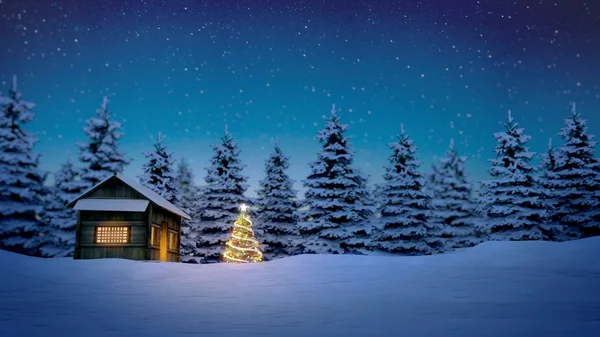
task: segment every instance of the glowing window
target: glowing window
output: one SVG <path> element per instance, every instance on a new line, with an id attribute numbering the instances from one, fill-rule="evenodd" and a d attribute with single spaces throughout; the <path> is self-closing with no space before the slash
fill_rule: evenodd
<path id="1" fill-rule="evenodd" d="M 151 244 L 154 246 L 159 246 L 160 244 L 160 227 L 153 225 L 151 228 Z"/>
<path id="2" fill-rule="evenodd" d="M 168 234 L 168 249 L 171 250 L 177 250 L 177 232 L 171 231 L 169 231 Z"/>
<path id="3" fill-rule="evenodd" d="M 107 243 L 112 244 L 124 244 L 129 242 L 129 232 L 130 230 L 128 226 L 112 226 L 108 227 L 96 227 L 96 243 L 100 243 L 105 244 Z"/>

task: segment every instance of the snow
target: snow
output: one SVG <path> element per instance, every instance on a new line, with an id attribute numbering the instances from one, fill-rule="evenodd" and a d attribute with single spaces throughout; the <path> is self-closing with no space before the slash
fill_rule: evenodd
<path id="1" fill-rule="evenodd" d="M 41 259 L 0 251 L 0 336 L 59 336 L 64 337 L 161 336 L 275 336 L 298 337 L 325 336 L 333 337 L 376 336 L 447 337 L 596 336 L 600 325 L 600 259 L 600 237 L 568 242 L 490 242 L 444 255 L 408 257 L 338 255 L 300 255 L 260 264 L 237 265 L 233 264 L 196 265 L 168 263 L 151 263 L 112 259 L 99 260 Z"/>
<path id="2" fill-rule="evenodd" d="M 148 200 L 138 199 L 81 199 L 76 202 L 74 209 L 78 210 L 93 211 L 114 211 L 137 212 L 143 212 L 147 209 L 149 202 Z"/>

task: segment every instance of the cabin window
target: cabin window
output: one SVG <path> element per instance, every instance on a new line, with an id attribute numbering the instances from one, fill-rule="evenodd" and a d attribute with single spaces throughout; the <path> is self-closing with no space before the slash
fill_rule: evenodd
<path id="1" fill-rule="evenodd" d="M 105 244 L 125 244 L 129 242 L 130 232 L 130 226 L 114 226 L 102 227 L 98 226 L 100 227 L 96 227 L 95 239 L 96 243 Z"/>
<path id="2" fill-rule="evenodd" d="M 173 231 L 169 231 L 168 234 L 168 249 L 171 250 L 177 250 L 178 241 L 177 238 L 177 232 Z"/>
<path id="3" fill-rule="evenodd" d="M 161 230 L 159 226 L 157 225 L 152 225 L 151 230 L 151 244 L 154 246 L 160 246 L 160 232 Z"/>

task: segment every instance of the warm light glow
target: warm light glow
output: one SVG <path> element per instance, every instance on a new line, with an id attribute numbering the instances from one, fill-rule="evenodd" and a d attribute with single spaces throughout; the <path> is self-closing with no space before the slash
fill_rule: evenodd
<path id="1" fill-rule="evenodd" d="M 226 244 L 227 248 L 223 255 L 224 262 L 242 263 L 262 262 L 262 253 L 259 248 L 259 242 L 254 237 L 254 232 L 252 228 L 253 224 L 247 213 L 247 206 L 243 204 L 240 208 L 242 212 L 239 217 L 235 222 L 229 240 Z"/>
<path id="2" fill-rule="evenodd" d="M 114 243 L 119 244 L 128 243 L 129 237 L 129 227 L 125 226 L 113 226 L 109 227 L 97 227 L 96 232 L 96 243 Z"/>
<path id="3" fill-rule="evenodd" d="M 225 252 L 224 257 L 224 258 L 229 261 L 226 262 L 232 262 L 245 263 L 250 263 L 250 262 L 245 260 L 239 259 L 229 256 L 228 252 Z"/>

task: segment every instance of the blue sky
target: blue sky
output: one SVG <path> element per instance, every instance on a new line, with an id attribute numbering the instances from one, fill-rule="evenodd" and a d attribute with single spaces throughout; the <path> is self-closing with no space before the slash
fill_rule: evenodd
<path id="1" fill-rule="evenodd" d="M 379 181 L 389 152 L 386 145 L 399 130 L 401 122 L 415 141 L 426 173 L 434 155 L 441 156 L 453 137 L 460 153 L 469 156 L 467 168 L 473 180 L 485 179 L 495 143 L 492 133 L 503 130 L 498 121 L 506 119 L 508 109 L 533 138 L 530 144 L 533 151 L 544 152 L 549 136 L 559 145 L 558 131 L 569 112 L 570 102 L 576 102 L 594 135 L 600 133 L 600 17 L 600 5 L 575 3 L 568 1 L 457 1 L 450 9 L 447 1 L 295 1 L 238 1 L 231 3 L 208 1 L 67 1 L 1 0 L 0 7 L 0 88 L 5 94 L 12 75 L 17 74 L 25 99 L 35 102 L 37 119 L 28 126 L 40 136 L 36 151 L 42 154 L 41 167 L 54 172 L 67 158 L 77 159 L 77 141 L 84 141 L 83 124 L 101 104 L 102 96 L 107 95 L 116 119 L 125 123 L 121 147 L 133 161 L 124 172 L 131 177 L 141 173 L 142 152 L 151 150 L 151 144 L 159 131 L 167 136 L 166 142 L 175 155 L 190 160 L 200 184 L 211 153 L 209 145 L 219 140 L 226 123 L 239 144 L 253 191 L 262 175 L 264 162 L 278 137 L 284 151 L 291 157 L 290 175 L 299 182 L 309 173 L 308 162 L 315 159 L 319 146 L 314 138 L 334 102 L 344 122 L 349 124 L 356 153 L 356 165 L 370 175 L 374 184 Z"/>

